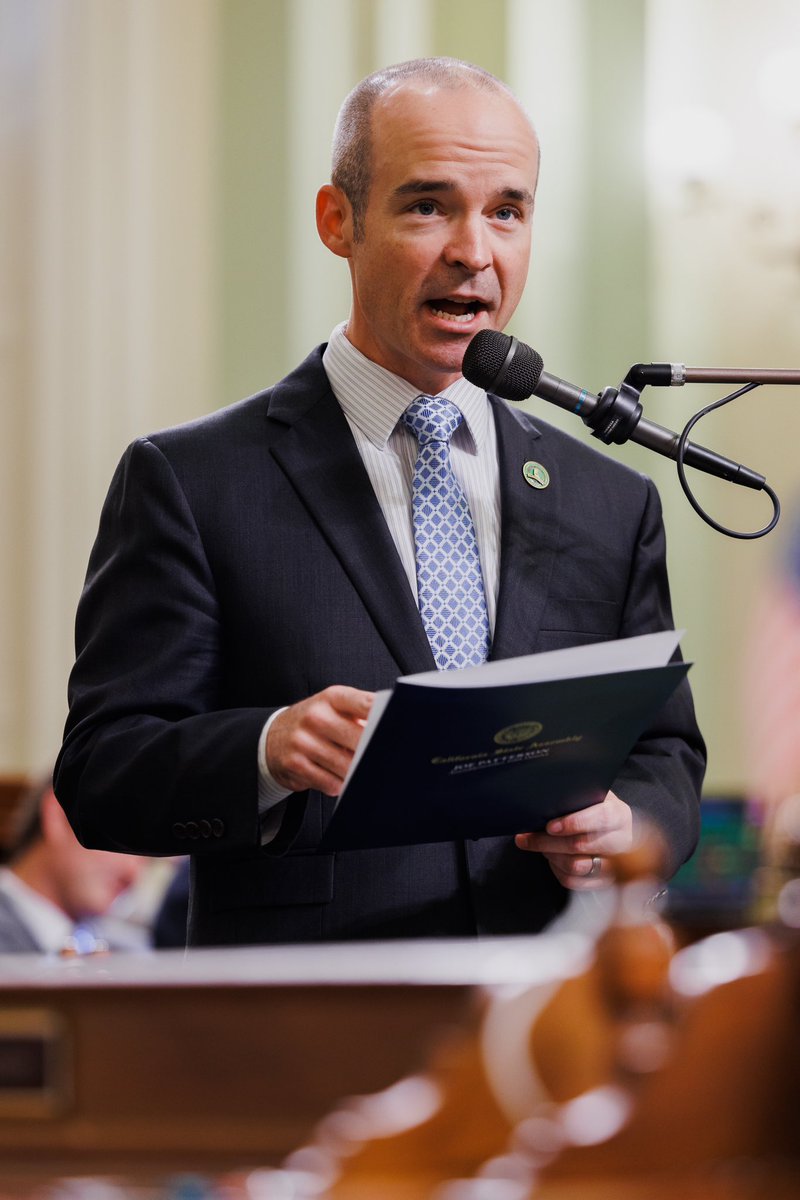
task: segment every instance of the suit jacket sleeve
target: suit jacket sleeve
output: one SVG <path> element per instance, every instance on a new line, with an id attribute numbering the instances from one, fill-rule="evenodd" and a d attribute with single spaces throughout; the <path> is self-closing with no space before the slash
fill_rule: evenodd
<path id="1" fill-rule="evenodd" d="M 154 444 L 144 438 L 130 446 L 117 470 L 104 507 L 76 622 L 77 657 L 69 688 L 70 709 L 65 738 L 56 768 L 57 793 L 81 841 L 88 846 L 153 854 L 172 854 L 257 845 L 259 836 L 257 805 L 257 747 L 260 730 L 272 709 L 226 707 L 220 612 L 212 573 L 193 514 L 169 461 Z"/>

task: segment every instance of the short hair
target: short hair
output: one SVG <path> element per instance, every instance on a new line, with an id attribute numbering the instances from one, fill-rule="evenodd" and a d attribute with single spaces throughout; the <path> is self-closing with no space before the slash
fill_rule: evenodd
<path id="1" fill-rule="evenodd" d="M 43 834 L 41 819 L 43 804 L 46 796 L 53 788 L 53 773 L 47 773 L 35 780 L 25 791 L 15 807 L 9 826 L 8 835 L 5 845 L 0 853 L 0 864 L 11 864 L 19 858 L 34 844 L 42 838 Z"/>
<path id="2" fill-rule="evenodd" d="M 478 66 L 451 57 L 430 57 L 411 60 L 381 69 L 362 80 L 347 96 L 339 112 L 334 132 L 332 154 L 332 183 L 346 194 L 352 208 L 354 239 L 359 240 L 363 237 L 365 216 L 372 179 L 372 114 L 376 102 L 383 94 L 404 81 L 419 78 L 443 88 L 455 89 L 464 87 L 504 93 L 515 100 L 512 90 L 494 75 Z"/>

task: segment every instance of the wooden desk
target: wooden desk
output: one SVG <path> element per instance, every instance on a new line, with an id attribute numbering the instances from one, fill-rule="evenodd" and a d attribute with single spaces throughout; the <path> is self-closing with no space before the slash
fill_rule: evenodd
<path id="1" fill-rule="evenodd" d="M 487 943 L 453 941 L 156 953 L 55 961 L 19 955 L 0 957 L 0 1102 L 0 1177 L 31 1170 L 59 1174 L 183 1169 L 216 1171 L 246 1164 L 273 1165 L 308 1138 L 314 1125 L 344 1096 L 377 1091 L 422 1068 L 447 1028 L 477 1025 L 484 989 L 557 977 L 581 968 L 588 944 L 572 934 L 564 938 L 516 938 Z"/>

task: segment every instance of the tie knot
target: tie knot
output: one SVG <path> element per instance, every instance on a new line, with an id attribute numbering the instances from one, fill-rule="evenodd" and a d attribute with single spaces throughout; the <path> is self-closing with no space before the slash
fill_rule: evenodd
<path id="1" fill-rule="evenodd" d="M 408 407 L 400 419 L 417 435 L 420 445 L 433 441 L 449 442 L 452 435 L 463 420 L 463 415 L 456 405 L 445 397 L 418 396 Z"/>

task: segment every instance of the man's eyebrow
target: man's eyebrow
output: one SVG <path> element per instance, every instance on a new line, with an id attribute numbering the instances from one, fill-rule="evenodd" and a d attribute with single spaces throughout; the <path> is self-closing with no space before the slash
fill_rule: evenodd
<path id="1" fill-rule="evenodd" d="M 412 179 L 398 186 L 394 191 L 394 195 L 399 197 L 411 195 L 441 193 L 456 190 L 456 184 L 452 181 L 445 179 Z M 498 191 L 498 198 L 531 206 L 534 204 L 534 196 L 530 190 L 510 187 Z"/>
<path id="2" fill-rule="evenodd" d="M 395 190 L 395 195 L 401 196 L 423 193 L 450 191 L 455 190 L 455 184 L 450 180 L 441 180 L 412 179 L 403 184 L 398 186 Z"/>
<path id="3" fill-rule="evenodd" d="M 503 198 L 532 206 L 534 203 L 534 195 L 529 189 L 507 188 L 502 193 Z"/>

